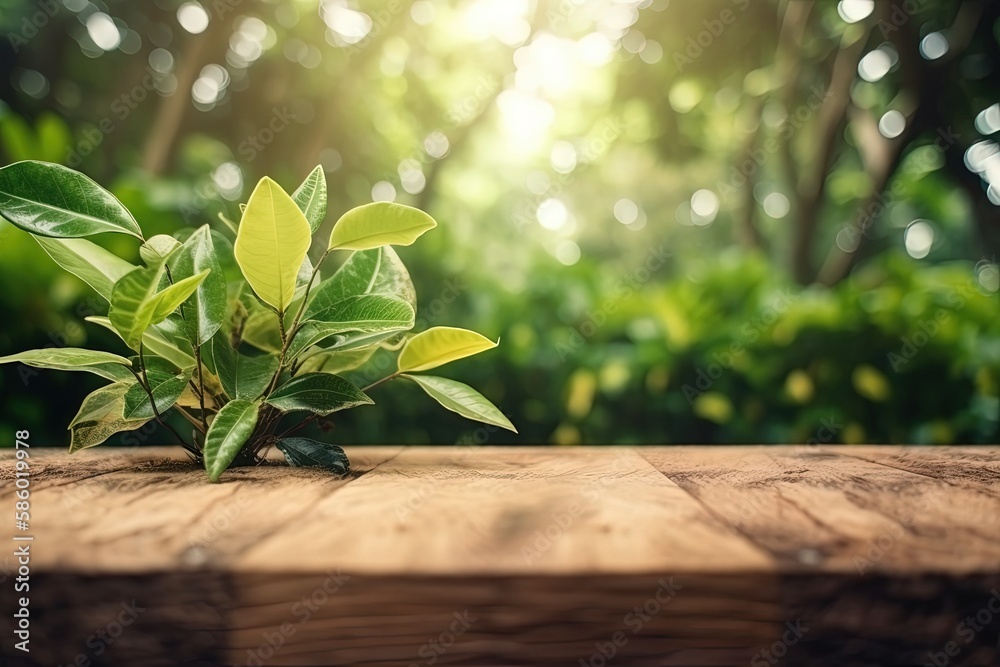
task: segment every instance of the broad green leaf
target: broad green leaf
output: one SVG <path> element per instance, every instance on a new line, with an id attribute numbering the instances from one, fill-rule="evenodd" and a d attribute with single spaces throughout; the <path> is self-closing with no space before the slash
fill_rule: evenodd
<path id="1" fill-rule="evenodd" d="M 337 350 L 331 351 L 321 350 L 304 359 L 299 367 L 299 373 L 310 373 L 319 372 L 336 374 L 356 369 L 370 359 L 377 350 L 377 346 L 373 345 L 364 348 L 347 350 Z"/>
<path id="2" fill-rule="evenodd" d="M 198 273 L 177 281 L 159 292 L 155 296 L 155 306 L 153 312 L 152 324 L 160 323 L 175 311 L 190 297 L 194 294 L 210 273 L 210 269 L 204 269 Z"/>
<path id="3" fill-rule="evenodd" d="M 0 215 L 18 227 L 36 235 L 61 238 L 77 238 L 105 232 L 127 233 L 142 239 L 141 230 L 132 216 L 114 196 L 85 175 L 58 164 L 34 161 L 22 161 L 0 168 Z"/>
<path id="4" fill-rule="evenodd" d="M 253 357 L 242 354 L 235 350 L 223 336 L 217 335 L 212 339 L 211 354 L 215 369 L 226 395 L 230 397 L 252 400 L 258 398 L 264 393 L 278 368 L 278 360 L 276 356 L 269 354 Z"/>
<path id="5" fill-rule="evenodd" d="M 306 438 L 283 438 L 275 445 L 284 455 L 287 462 L 294 467 L 317 467 L 342 475 L 348 472 L 350 467 L 348 459 L 342 448 L 338 446 Z"/>
<path id="6" fill-rule="evenodd" d="M 71 422 L 69 428 L 71 435 L 70 453 L 100 444 L 116 433 L 136 429 L 147 423 L 149 419 L 128 420 L 123 417 L 124 397 L 131 387 L 138 386 L 133 379 L 132 383 L 120 382 L 98 389 L 85 398 L 77 414 Z"/>
<path id="7" fill-rule="evenodd" d="M 187 368 L 195 365 L 195 359 L 189 352 L 180 348 L 174 338 L 170 336 L 159 326 L 155 325 L 146 330 L 142 337 L 143 348 L 158 356 L 167 359 L 178 368 Z M 107 317 L 97 316 L 87 316 L 85 321 L 99 325 L 120 336 Z"/>
<path id="8" fill-rule="evenodd" d="M 413 325 L 405 327 L 369 332 L 352 331 L 344 333 L 335 333 L 322 339 L 321 344 L 321 349 L 327 351 L 353 351 L 377 347 L 385 344 L 409 330 Z M 323 333 L 322 329 L 325 325 L 310 322 L 302 327 L 307 337 Z M 301 349 L 297 343 L 293 343 L 290 347 L 290 359 L 299 355 Z"/>
<path id="9" fill-rule="evenodd" d="M 391 246 L 383 246 L 375 249 L 354 252 L 342 266 L 329 278 L 321 282 L 313 291 L 303 316 L 304 321 L 310 319 L 315 315 L 350 297 L 371 294 L 379 294 L 395 296 L 407 301 L 416 311 L 416 294 L 408 272 Z"/>
<path id="10" fill-rule="evenodd" d="M 450 327 L 434 327 L 410 338 L 403 347 L 398 359 L 398 368 L 400 372 L 429 370 L 449 362 L 470 356 L 494 348 L 498 344 L 475 332 L 463 329 Z"/>
<path id="11" fill-rule="evenodd" d="M 152 237 L 140 246 L 139 251 L 140 256 L 147 266 L 153 266 L 161 263 L 167 260 L 177 249 L 181 247 L 181 243 L 172 236 L 164 234 L 160 234 Z"/>
<path id="12" fill-rule="evenodd" d="M 60 267 L 76 276 L 88 284 L 104 298 L 110 302 L 113 286 L 120 278 L 137 267 L 113 254 L 102 247 L 86 239 L 62 239 L 38 236 L 33 236 L 42 248 Z"/>
<path id="13" fill-rule="evenodd" d="M 172 376 L 177 375 L 181 370 L 167 359 L 145 353 L 141 359 L 139 355 L 130 356 L 130 362 L 133 368 L 137 368 L 143 367 L 146 372 L 155 372 Z M 141 364 L 144 360 L 144 366 Z"/>
<path id="14" fill-rule="evenodd" d="M 189 297 L 208 274 L 207 270 L 178 282 L 157 293 L 157 289 L 164 273 L 165 265 L 161 264 L 153 267 L 139 268 L 125 275 L 114 285 L 108 319 L 125 342 L 132 349 L 137 351 L 143 335 L 150 326 L 164 320 L 185 300 Z"/>
<path id="15" fill-rule="evenodd" d="M 354 208 L 343 215 L 335 225 L 330 238 L 329 249 L 367 250 L 385 245 L 411 245 L 420 235 L 437 226 L 435 220 L 425 212 L 415 208 L 391 202 L 375 202 Z"/>
<path id="16" fill-rule="evenodd" d="M 84 399 L 76 415 L 70 423 L 69 428 L 79 423 L 96 420 L 105 415 L 108 411 L 110 406 L 124 397 L 127 392 L 136 382 L 134 378 L 131 382 L 118 382 L 102 387 L 91 393 Z M 121 416 L 120 410 L 115 416 Z"/>
<path id="17" fill-rule="evenodd" d="M 212 422 L 205 437 L 204 456 L 205 468 L 211 481 L 217 481 L 221 475 L 229 466 L 252 435 L 257 424 L 259 403 L 238 399 L 224 405 Z"/>
<path id="18" fill-rule="evenodd" d="M 312 412 L 322 416 L 341 410 L 374 403 L 371 399 L 351 383 L 339 376 L 325 373 L 311 373 L 295 377 L 279 387 L 266 398 L 266 403 L 284 412 L 303 410 Z"/>
<path id="19" fill-rule="evenodd" d="M 500 410 L 487 399 L 466 384 L 442 377 L 409 375 L 405 374 L 401 376 L 417 383 L 430 396 L 447 409 L 472 420 L 494 425 L 517 433 L 516 429 Z"/>
<path id="20" fill-rule="evenodd" d="M 162 415 L 175 404 L 187 386 L 192 374 L 192 369 L 188 369 L 177 375 L 157 370 L 147 370 L 146 374 L 156 405 L 157 411 Z M 143 418 L 153 418 L 154 414 L 148 395 L 142 386 L 136 382 L 125 395 L 124 400 L 123 417 L 127 420 Z"/>
<path id="21" fill-rule="evenodd" d="M 155 306 L 154 297 L 164 273 L 164 264 L 154 266 L 139 268 L 123 276 L 113 287 L 111 303 L 108 319 L 127 345 L 134 350 L 138 350 L 138 344 L 144 332 L 152 323 L 152 317 Z"/>
<path id="22" fill-rule="evenodd" d="M 205 345 L 221 327 L 226 317 L 227 297 L 227 285 L 221 266 L 218 260 L 209 227 L 204 225 L 193 233 L 170 259 L 169 266 L 174 282 L 190 278 L 206 271 L 209 272 L 197 288 L 191 298 L 181 306 L 184 328 L 193 345 L 198 346 Z"/>
<path id="23" fill-rule="evenodd" d="M 0 363 L 20 362 L 33 367 L 69 371 L 87 371 L 113 381 L 123 381 L 134 378 L 129 360 L 121 356 L 106 352 L 76 348 L 49 348 L 22 352 L 0 358 Z"/>
<path id="24" fill-rule="evenodd" d="M 317 165 L 291 197 L 304 215 L 310 227 L 311 233 L 315 233 L 324 219 L 327 211 L 327 186 L 324 171 L 321 165 Z"/>
<path id="25" fill-rule="evenodd" d="M 310 245 L 310 228 L 306 218 L 293 200 L 270 178 L 265 177 L 256 186 L 243 213 L 234 249 L 236 260 L 252 289 L 266 303 L 283 313 L 294 297 L 296 277 Z"/>
<path id="26" fill-rule="evenodd" d="M 411 306 L 399 298 L 380 295 L 366 295 L 348 298 L 317 314 L 310 320 L 302 324 L 293 335 L 288 354 L 289 358 L 293 358 L 310 346 L 318 343 L 336 334 L 356 333 L 371 334 L 390 334 L 412 328 L 414 321 L 414 312 Z"/>

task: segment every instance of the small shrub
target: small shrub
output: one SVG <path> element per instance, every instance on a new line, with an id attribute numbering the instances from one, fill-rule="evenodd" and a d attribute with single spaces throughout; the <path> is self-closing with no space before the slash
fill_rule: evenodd
<path id="1" fill-rule="evenodd" d="M 404 378 L 414 382 L 444 407 L 468 418 L 515 431 L 508 419 L 489 401 L 467 385 L 442 377 L 415 374 L 494 348 L 497 344 L 474 331 L 438 326 L 412 335 L 417 298 L 410 278 L 392 245 L 409 245 L 437 224 L 426 212 L 395 203 L 372 203 L 349 210 L 337 221 L 328 240 L 316 238 L 328 206 L 323 168 L 317 167 L 291 196 L 266 176 L 255 186 L 238 225 L 221 218 L 233 239 L 206 226 L 146 239 L 132 215 L 113 195 L 82 174 L 55 164 L 25 160 L 0 169 L 0 216 L 31 234 L 58 265 L 85 281 L 110 303 L 107 316 L 86 319 L 117 333 L 132 356 L 79 348 L 44 348 L 0 358 L 0 363 L 20 362 L 34 367 L 93 372 L 111 382 L 87 396 L 71 425 L 70 452 L 98 445 L 117 432 L 135 430 L 153 419 L 166 427 L 215 482 L 229 466 L 256 464 L 265 448 L 274 444 L 292 466 L 322 467 L 343 474 L 350 465 L 340 446 L 288 435 L 313 419 L 373 402 L 365 392 L 388 379 Z M 396 371 L 361 389 L 337 374 L 362 367 L 379 347 L 399 351 Z M 135 236 L 144 266 L 135 266 L 83 237 L 109 232 Z M 192 426 L 192 438 L 186 439 L 164 420 L 171 410 L 180 413 Z M 334 274 L 321 278 L 322 263 L 337 250 L 351 253 Z M 315 266 L 309 261 L 308 250 L 319 243 L 324 249 Z M 288 428 L 284 416 L 304 417 Z"/>

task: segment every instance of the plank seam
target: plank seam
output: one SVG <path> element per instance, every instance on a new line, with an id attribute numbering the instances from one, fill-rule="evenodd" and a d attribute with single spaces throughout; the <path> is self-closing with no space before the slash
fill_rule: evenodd
<path id="1" fill-rule="evenodd" d="M 700 498 L 671 477 L 643 454 L 634 448 L 632 450 L 637 454 L 654 470 L 672 483 L 690 497 L 704 509 L 708 515 L 724 529 L 741 537 L 752 546 L 770 557 L 771 563 L 776 570 L 780 570 L 780 563 L 778 554 L 757 541 L 748 533 L 725 519 Z"/>

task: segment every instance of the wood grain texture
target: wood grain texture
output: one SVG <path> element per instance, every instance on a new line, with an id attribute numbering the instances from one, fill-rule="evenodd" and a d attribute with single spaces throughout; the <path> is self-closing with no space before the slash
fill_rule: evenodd
<path id="1" fill-rule="evenodd" d="M 853 449 L 823 447 L 693 448 L 652 448 L 641 453 L 659 469 L 695 497 L 721 521 L 735 529 L 778 559 L 784 571 L 815 570 L 862 573 L 938 572 L 959 574 L 997 571 L 1000 564 L 1000 499 L 991 494 L 989 485 L 945 484 L 935 478 L 848 455 Z"/>
<path id="2" fill-rule="evenodd" d="M 993 664 L 1000 632 L 1000 448 L 755 447 L 608 448 L 381 447 L 348 449 L 354 471 L 347 479 L 273 464 L 230 471 L 214 486 L 175 449 L 90 450 L 73 456 L 35 449 L 32 458 L 32 655 L 25 657 L 10 642 L 12 559 L 0 555 L 3 588 L 0 657 L 5 665 L 68 665 L 82 657 L 91 665 L 675 665 L 818 665 Z M 0 454 L 0 505 L 13 502 L 11 452 Z M 129 605 L 143 609 L 110 643 L 96 638 L 99 630 L 111 630 Z"/>
<path id="3" fill-rule="evenodd" d="M 1000 450 L 993 448 L 974 447 L 948 448 L 939 447 L 897 448 L 853 447 L 845 450 L 845 454 L 891 467 L 941 480 L 955 486 L 974 489 L 1000 497 Z"/>
<path id="4" fill-rule="evenodd" d="M 767 573 L 773 566 L 769 556 L 715 520 L 692 498 L 632 450 L 621 448 L 581 448 L 571 452 L 549 448 L 411 448 L 310 508 L 309 521 L 293 522 L 251 547 L 238 561 L 240 568 L 271 570 L 290 544 L 309 543 L 311 548 L 301 554 L 293 568 L 311 570 L 335 566 L 356 572 L 437 574 L 586 573 L 721 571 L 745 568 Z M 316 533 L 316 522 L 328 528 Z"/>

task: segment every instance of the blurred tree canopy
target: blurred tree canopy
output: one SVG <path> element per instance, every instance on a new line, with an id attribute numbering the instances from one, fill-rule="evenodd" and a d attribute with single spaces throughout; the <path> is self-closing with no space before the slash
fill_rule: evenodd
<path id="1" fill-rule="evenodd" d="M 387 0 L 154 0 L 0 0 L 0 160 L 43 159 L 77 167 L 114 191 L 152 235 L 239 216 L 239 204 L 265 173 L 291 189 L 319 162 L 327 169 L 332 226 L 339 211 L 375 199 L 392 199 L 427 209 L 442 225 L 418 247 L 401 249 L 421 296 L 418 326 L 453 323 L 501 337 L 499 351 L 455 365 L 454 378 L 474 382 L 519 426 L 521 437 L 492 432 L 440 413 L 409 386 L 384 385 L 373 406 L 325 427 L 334 442 L 615 443 L 760 442 L 995 442 L 998 438 L 1000 363 L 997 248 L 1000 243 L 1000 3 L 972 0 L 705 0 Z M 82 283 L 60 272 L 28 236 L 0 222 L 0 301 L 5 315 L 0 354 L 47 345 L 117 345 L 82 319 L 103 309 Z M 5 368 L 0 422 L 58 444 L 73 407 L 93 387 L 76 377 Z M 130 259 L 138 250 L 127 238 L 99 240 Z M 375 372 L 389 368 L 386 355 L 375 357 Z"/>

